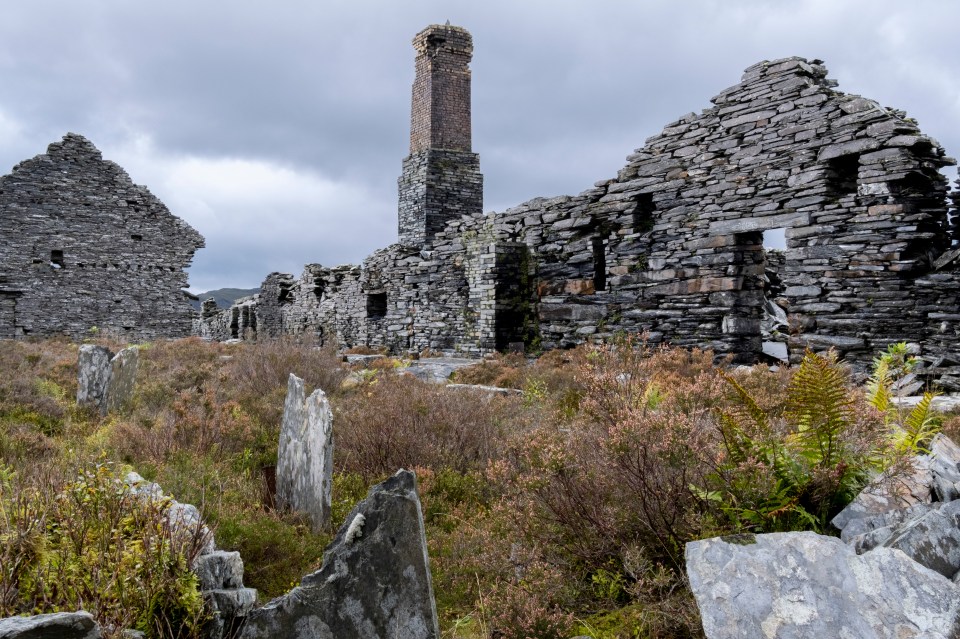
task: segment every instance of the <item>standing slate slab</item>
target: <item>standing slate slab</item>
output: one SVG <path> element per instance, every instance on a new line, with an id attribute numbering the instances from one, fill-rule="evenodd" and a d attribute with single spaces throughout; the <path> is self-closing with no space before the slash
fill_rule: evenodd
<path id="1" fill-rule="evenodd" d="M 327 525 L 330 515 L 333 455 L 332 414 L 329 403 L 323 391 L 318 389 L 305 399 L 304 381 L 290 373 L 279 442 L 276 478 L 278 506 L 307 514 L 315 532 Z"/>
<path id="2" fill-rule="evenodd" d="M 117 353 L 110 361 L 111 375 L 106 401 L 107 412 L 121 410 L 129 405 L 132 400 L 135 388 L 135 381 L 138 364 L 138 356 L 139 350 L 136 346 L 126 348 Z"/>
<path id="3" fill-rule="evenodd" d="M 110 379 L 112 374 L 110 362 L 112 354 L 109 350 L 101 346 L 86 344 L 80 346 L 78 356 L 78 380 L 77 401 L 79 405 L 89 404 L 97 407 L 102 416 L 107 413 L 107 396 Z"/>
<path id="4" fill-rule="evenodd" d="M 304 577 L 300 586 L 250 614 L 240 635 L 244 639 L 439 639 L 439 629 L 432 587 L 422 513 L 414 474 L 401 469 L 394 476 L 371 489 L 366 499 L 353 509 L 325 554 L 321 569 Z"/>
<path id="5" fill-rule="evenodd" d="M 135 381 L 138 364 L 138 350 L 136 346 L 125 348 L 115 355 L 105 347 L 87 344 L 80 346 L 78 356 L 78 381 L 77 404 L 90 404 L 96 406 L 102 416 L 109 412 L 122 409 L 131 402 L 135 387 Z"/>

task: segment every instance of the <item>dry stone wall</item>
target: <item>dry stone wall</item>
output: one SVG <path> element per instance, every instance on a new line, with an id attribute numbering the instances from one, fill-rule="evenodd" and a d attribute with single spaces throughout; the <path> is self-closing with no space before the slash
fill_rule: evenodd
<path id="1" fill-rule="evenodd" d="M 174 215 L 144 187 L 133 184 L 128 175 L 115 163 L 103 160 L 100 152 L 84 137 L 68 133 L 61 142 L 51 144 L 46 153 L 18 164 L 9 175 L 0 177 L 0 305 L 0 338 L 65 334 L 77 339 L 88 335 L 92 329 L 107 330 L 131 341 L 183 336 L 191 332 L 193 313 L 183 290 L 187 285 L 186 267 L 204 240 L 196 231 Z"/>
<path id="2" fill-rule="evenodd" d="M 622 333 L 645 333 L 651 342 L 708 348 L 746 363 L 763 357 L 763 320 L 774 310 L 793 360 L 807 348 L 835 348 L 853 362 L 865 362 L 893 341 L 913 341 L 931 358 L 955 355 L 960 366 L 960 279 L 956 221 L 948 213 L 949 182 L 939 170 L 956 163 L 904 113 L 837 90 L 821 62 L 789 57 L 748 67 L 740 83 L 714 97 L 710 108 L 678 118 L 631 155 L 618 174 L 573 197 L 538 198 L 497 214 L 469 213 L 475 195 L 469 178 L 460 194 L 447 186 L 438 188 L 443 229 L 429 225 L 427 212 L 410 213 L 401 187 L 400 210 L 401 242 L 371 255 L 361 266 L 330 269 L 311 264 L 300 278 L 272 274 L 253 305 L 259 334 L 310 333 L 341 346 L 385 346 L 395 350 L 427 348 L 473 354 L 524 346 L 529 350 L 570 347 L 591 340 L 608 340 Z M 215 317 L 201 323 L 200 331 L 221 339 L 226 321 Z M 779 232 L 786 242 L 782 252 L 768 253 L 763 234 Z M 415 88 L 413 129 L 418 120 Z"/>

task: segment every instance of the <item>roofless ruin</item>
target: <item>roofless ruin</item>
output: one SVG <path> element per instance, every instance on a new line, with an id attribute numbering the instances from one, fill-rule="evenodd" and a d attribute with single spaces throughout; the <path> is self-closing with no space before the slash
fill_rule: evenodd
<path id="1" fill-rule="evenodd" d="M 432 25 L 414 37 L 416 76 L 413 87 L 410 152 L 399 181 L 399 242 L 370 255 L 361 265 L 327 268 L 311 263 L 300 276 L 269 274 L 259 296 L 220 313 L 207 304 L 198 332 L 221 339 L 260 335 L 311 334 L 342 346 L 384 346 L 394 351 L 427 349 L 477 354 L 524 345 L 528 350 L 570 347 L 590 339 L 610 339 L 622 332 L 649 334 L 650 341 L 711 348 L 742 361 L 756 361 L 763 352 L 762 326 L 770 316 L 781 318 L 766 339 L 782 342 L 794 359 L 806 348 L 836 348 L 852 360 L 864 360 L 896 340 L 918 342 L 926 354 L 957 354 L 960 328 L 960 276 L 955 263 L 957 230 L 948 211 L 948 182 L 938 170 L 955 162 L 905 114 L 862 97 L 838 92 L 821 61 L 796 58 L 761 62 L 747 69 L 739 83 L 713 98 L 711 108 L 682 116 L 631 154 L 618 174 L 575 196 L 534 199 L 501 213 L 483 214 L 478 156 L 472 152 L 470 129 L 470 34 L 460 27 Z M 764 249 L 764 232 L 782 232 L 787 248 L 780 253 Z"/>

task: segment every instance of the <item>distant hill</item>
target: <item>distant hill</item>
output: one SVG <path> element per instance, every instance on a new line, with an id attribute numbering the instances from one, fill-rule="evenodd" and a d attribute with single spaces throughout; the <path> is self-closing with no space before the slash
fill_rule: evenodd
<path id="1" fill-rule="evenodd" d="M 259 288 L 248 289 L 226 288 L 223 288 L 197 294 L 198 300 L 191 300 L 191 304 L 196 310 L 200 310 L 201 304 L 205 299 L 214 298 L 219 308 L 225 309 L 230 307 L 233 302 L 241 298 L 259 293 Z"/>

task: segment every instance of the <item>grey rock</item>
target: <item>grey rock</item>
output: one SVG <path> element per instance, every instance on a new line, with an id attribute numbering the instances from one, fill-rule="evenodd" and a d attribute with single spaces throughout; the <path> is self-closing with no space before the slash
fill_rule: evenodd
<path id="1" fill-rule="evenodd" d="M 26 617 L 11 617 L 0 619 L 0 639 L 101 639 L 101 629 L 90 613 L 83 611 L 77 612 L 44 614 Z"/>
<path id="2" fill-rule="evenodd" d="M 199 556 L 194 563 L 193 570 L 199 577 L 202 591 L 243 588 L 243 578 L 244 566 L 239 552 L 218 550 Z"/>
<path id="3" fill-rule="evenodd" d="M 947 578 L 914 562 L 900 551 L 882 547 L 859 556 L 839 539 L 805 532 L 709 539 L 686 544 L 686 567 L 708 639 L 749 638 L 805 639 L 812 637 L 835 637 L 865 639 L 899 639 L 903 637 L 923 637 L 927 639 L 954 639 L 960 632 L 960 589 Z"/>
<path id="4" fill-rule="evenodd" d="M 491 395 L 513 395 L 522 394 L 523 391 L 518 389 L 497 387 L 484 385 L 462 384 L 447 384 L 444 388 L 451 390 L 460 390 L 473 391 Z"/>
<path id="5" fill-rule="evenodd" d="M 960 500 L 944 504 L 939 508 L 931 508 L 905 521 L 894 529 L 888 539 L 883 542 L 883 546 L 900 550 L 916 562 L 949 578 L 953 577 L 960 569 Z"/>
<path id="6" fill-rule="evenodd" d="M 128 347 L 117 353 L 110 361 L 111 375 L 107 395 L 107 411 L 118 411 L 127 408 L 133 399 L 138 362 L 139 349 L 135 347 Z"/>
<path id="7" fill-rule="evenodd" d="M 853 520 L 882 514 L 891 511 L 910 507 L 920 503 L 931 503 L 933 476 L 927 456 L 920 456 L 911 461 L 912 469 L 905 472 L 894 472 L 880 477 L 863 489 L 859 495 L 830 521 L 842 533 Z"/>
<path id="8" fill-rule="evenodd" d="M 111 352 L 104 347 L 95 345 L 85 344 L 80 346 L 78 354 L 78 380 L 77 401 L 78 405 L 91 405 L 97 408 L 101 415 L 105 415 L 107 411 L 108 396 L 108 389 L 112 373 L 111 364 Z"/>
<path id="9" fill-rule="evenodd" d="M 290 373 L 279 442 L 276 476 L 278 506 L 306 514 L 309 518 L 315 532 L 326 526 L 330 517 L 333 461 L 333 418 L 329 403 L 324 392 L 318 388 L 306 399 L 303 380 Z"/>
<path id="10" fill-rule="evenodd" d="M 402 372 L 412 375 L 422 381 L 433 383 L 445 383 L 457 370 L 476 365 L 478 360 L 466 358 L 444 357 L 421 359 L 410 363 Z"/>
<path id="11" fill-rule="evenodd" d="M 228 620 L 245 617 L 255 607 L 257 595 L 255 589 L 239 587 L 241 588 L 207 590 L 203 591 L 203 595 L 209 606 L 221 619 Z"/>
<path id="12" fill-rule="evenodd" d="M 422 513 L 413 473 L 402 470 L 388 480 L 372 488 L 367 497 L 351 513 L 326 552 L 321 570 L 304 577 L 300 586 L 285 595 L 250 613 L 240 635 L 242 639 L 272 639 L 278 637 L 289 639 L 439 639 L 439 631 L 428 560 Z"/>
<path id="13" fill-rule="evenodd" d="M 877 514 L 854 519 L 847 524 L 841 532 L 841 540 L 852 545 L 859 554 L 882 544 L 892 536 L 896 528 L 911 518 L 917 517 L 942 505 L 937 503 L 918 503 L 906 508 L 891 510 Z"/>
<path id="14" fill-rule="evenodd" d="M 86 344 L 80 346 L 78 353 L 78 382 L 77 403 L 81 405 L 88 404 L 96 407 L 102 416 L 111 411 L 121 410 L 128 406 L 133 397 L 138 360 L 138 350 L 135 346 L 126 348 L 114 355 L 106 348 L 99 346 Z"/>
<path id="15" fill-rule="evenodd" d="M 198 509 L 193 505 L 172 501 L 165 514 L 166 519 L 173 534 L 186 538 L 193 537 L 198 537 L 201 555 L 215 551 L 216 547 L 213 533 L 205 524 Z"/>

